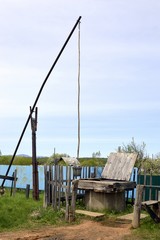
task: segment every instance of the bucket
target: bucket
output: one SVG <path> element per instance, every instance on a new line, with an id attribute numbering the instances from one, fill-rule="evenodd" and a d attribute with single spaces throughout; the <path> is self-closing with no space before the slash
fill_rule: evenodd
<path id="1" fill-rule="evenodd" d="M 73 169 L 73 176 L 81 176 L 81 172 L 82 168 L 81 166 L 74 166 Z"/>

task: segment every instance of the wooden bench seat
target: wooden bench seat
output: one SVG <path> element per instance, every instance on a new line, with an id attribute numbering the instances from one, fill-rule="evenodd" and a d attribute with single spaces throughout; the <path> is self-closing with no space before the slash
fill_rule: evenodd
<path id="1" fill-rule="evenodd" d="M 152 206 L 157 204 L 160 203 L 160 201 L 154 200 L 149 200 L 147 201 L 143 201 L 142 204 L 141 202 L 142 206 L 148 205 L 146 206 Z"/>

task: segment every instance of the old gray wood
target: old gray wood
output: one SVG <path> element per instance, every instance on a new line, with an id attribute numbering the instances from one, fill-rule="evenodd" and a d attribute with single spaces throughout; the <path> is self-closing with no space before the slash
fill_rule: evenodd
<path id="1" fill-rule="evenodd" d="M 123 181 L 104 180 L 98 179 L 100 180 L 90 179 L 80 179 L 78 182 L 78 189 L 93 190 L 97 192 L 110 192 L 123 191 L 128 189 L 132 189 L 135 188 L 136 184 L 135 182 Z"/>
<path id="2" fill-rule="evenodd" d="M 137 154 L 135 153 L 111 153 L 109 157 L 108 158 L 107 162 L 101 176 L 106 179 L 120 180 L 129 181 L 131 176 L 132 170 L 136 161 L 137 157 Z"/>

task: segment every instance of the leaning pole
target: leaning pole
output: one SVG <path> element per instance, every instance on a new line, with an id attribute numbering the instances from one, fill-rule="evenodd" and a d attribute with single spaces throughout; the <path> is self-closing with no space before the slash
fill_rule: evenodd
<path id="1" fill-rule="evenodd" d="M 70 33 L 61 49 L 54 62 L 51 67 L 42 84 L 40 89 L 34 102 L 32 107 L 31 108 L 30 113 L 27 119 L 21 134 L 19 140 L 17 144 L 9 165 L 7 170 L 5 176 L 9 176 L 8 175 L 9 172 L 15 157 L 21 142 L 24 134 L 25 132 L 32 115 L 33 112 L 35 108 L 40 96 L 45 85 L 50 75 L 59 59 L 66 46 L 70 39 L 77 26 L 81 19 L 81 15 L 76 22 Z M 1 185 L 1 188 L 3 188 L 6 178 L 5 180 L 5 177 Z"/>

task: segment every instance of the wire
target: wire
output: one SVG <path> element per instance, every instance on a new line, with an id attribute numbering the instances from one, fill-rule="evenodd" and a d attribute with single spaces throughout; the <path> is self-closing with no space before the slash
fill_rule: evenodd
<path id="1" fill-rule="evenodd" d="M 79 20 L 78 29 L 78 138 L 77 153 L 77 159 L 79 159 L 80 145 L 80 22 Z"/>

